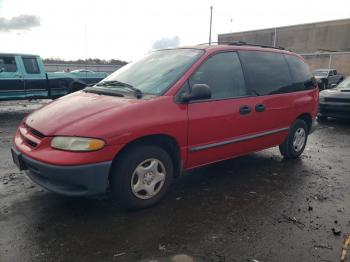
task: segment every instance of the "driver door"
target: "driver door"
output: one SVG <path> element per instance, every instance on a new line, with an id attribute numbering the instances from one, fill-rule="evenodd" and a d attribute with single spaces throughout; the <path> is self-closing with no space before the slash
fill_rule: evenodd
<path id="1" fill-rule="evenodd" d="M 189 120 L 188 133 L 188 153 L 187 166 L 190 168 L 229 158 L 236 155 L 240 154 L 246 150 L 246 142 L 234 143 L 231 142 L 254 129 L 253 112 L 247 112 L 254 102 L 255 97 L 249 97 L 247 91 L 239 58 L 236 52 L 222 52 L 210 56 L 190 78 L 189 83 L 190 87 L 196 84 L 207 84 L 211 90 L 211 99 L 193 101 L 188 104 L 188 116 Z"/>

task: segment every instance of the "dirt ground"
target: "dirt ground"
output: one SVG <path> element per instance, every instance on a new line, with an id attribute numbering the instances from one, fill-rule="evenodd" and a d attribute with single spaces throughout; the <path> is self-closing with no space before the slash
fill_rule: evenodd
<path id="1" fill-rule="evenodd" d="M 11 137 L 22 118 L 31 111 L 47 101 L 0 103 L 0 261 L 176 261 L 340 261 L 344 238 L 350 231 L 350 122 L 332 120 L 321 123 L 314 134 L 310 136 L 306 150 L 300 159 L 292 161 L 283 160 L 276 148 L 212 165 L 186 173 L 174 182 L 164 200 L 158 205 L 152 208 L 135 212 L 128 212 L 112 204 L 108 198 L 69 198 L 50 193 L 29 181 L 13 164 L 10 156 Z"/>

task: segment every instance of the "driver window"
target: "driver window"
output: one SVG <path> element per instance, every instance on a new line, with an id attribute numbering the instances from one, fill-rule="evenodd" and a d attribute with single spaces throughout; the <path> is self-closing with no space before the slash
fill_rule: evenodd
<path id="1" fill-rule="evenodd" d="M 206 84 L 210 87 L 212 95 L 210 99 L 215 99 L 230 98 L 239 97 L 247 95 L 244 78 L 239 58 L 236 52 L 226 52 L 222 53 L 216 54 L 208 58 L 192 76 L 189 80 L 191 87 L 195 84 Z"/>

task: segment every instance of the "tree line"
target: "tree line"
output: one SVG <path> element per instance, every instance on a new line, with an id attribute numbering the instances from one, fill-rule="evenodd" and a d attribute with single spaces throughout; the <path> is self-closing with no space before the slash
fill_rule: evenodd
<path id="1" fill-rule="evenodd" d="M 65 60 L 58 58 L 47 58 L 42 60 L 44 60 L 44 63 L 50 64 L 67 64 L 65 63 L 74 64 L 80 64 L 99 65 L 124 65 L 128 63 L 125 61 L 120 60 L 116 59 L 112 59 L 108 60 L 96 58 L 81 59 L 75 60 Z"/>

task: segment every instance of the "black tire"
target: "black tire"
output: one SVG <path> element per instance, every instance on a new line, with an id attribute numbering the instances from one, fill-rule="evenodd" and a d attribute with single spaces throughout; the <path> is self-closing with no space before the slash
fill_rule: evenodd
<path id="1" fill-rule="evenodd" d="M 160 147 L 151 145 L 135 145 L 137 146 L 132 146 L 124 151 L 111 170 L 110 182 L 112 199 L 117 201 L 120 200 L 123 206 L 130 210 L 133 210 L 145 208 L 153 206 L 161 200 L 166 192 L 168 187 L 172 180 L 174 171 L 172 160 L 168 153 Z M 165 178 L 158 186 L 161 187 L 155 195 L 147 199 L 141 199 L 135 194 L 142 195 L 142 191 L 134 193 L 132 187 L 132 179 L 135 180 L 135 176 L 138 182 L 140 182 L 143 186 L 151 186 L 143 181 L 147 178 L 143 177 L 142 184 L 141 179 L 137 174 L 136 169 L 141 163 L 150 159 L 154 159 L 160 161 L 160 169 L 165 168 Z M 158 188 L 156 183 L 153 188 Z M 136 175 L 133 175 L 135 171 Z M 146 193 L 145 189 L 143 193 Z M 151 176 L 153 176 L 152 172 Z"/>
<path id="2" fill-rule="evenodd" d="M 281 153 L 285 158 L 290 159 L 295 159 L 299 157 L 303 152 L 307 143 L 308 134 L 309 132 L 308 127 L 305 121 L 300 119 L 297 119 L 290 128 L 288 136 L 284 142 L 284 143 L 279 146 L 279 149 Z M 302 147 L 295 147 L 293 144 L 296 134 L 296 132 L 300 133 L 299 129 L 303 129 L 305 133 L 305 139 L 303 143 Z"/>

